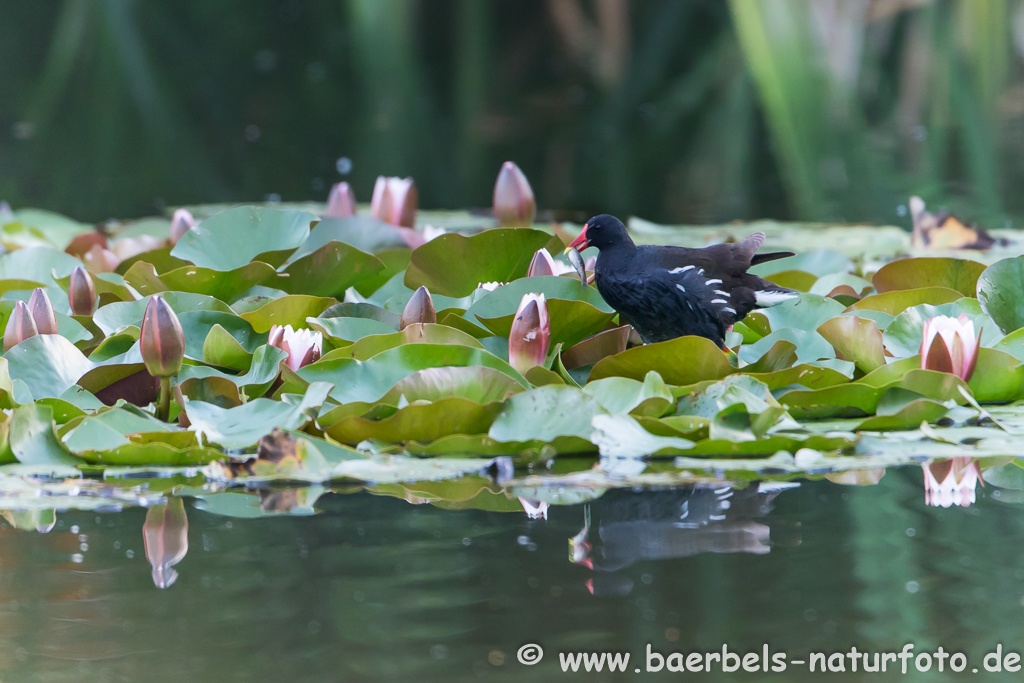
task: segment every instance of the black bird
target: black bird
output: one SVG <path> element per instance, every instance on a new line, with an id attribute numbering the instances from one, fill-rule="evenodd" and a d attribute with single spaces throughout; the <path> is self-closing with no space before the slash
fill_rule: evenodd
<path id="1" fill-rule="evenodd" d="M 596 247 L 599 251 L 595 271 L 597 288 L 606 302 L 631 324 L 647 344 L 687 335 L 703 336 L 723 347 L 726 329 L 756 308 L 768 307 L 795 297 L 796 293 L 747 272 L 752 265 L 792 256 L 793 252 L 755 253 L 765 242 L 765 235 L 759 231 L 738 242 L 713 245 L 705 248 L 635 245 L 622 222 L 614 216 L 603 214 L 589 219 L 580 235 L 566 249 Z"/>

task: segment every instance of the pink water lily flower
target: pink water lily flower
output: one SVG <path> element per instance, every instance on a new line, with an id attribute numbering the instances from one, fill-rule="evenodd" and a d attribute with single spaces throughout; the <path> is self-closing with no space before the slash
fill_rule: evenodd
<path id="1" fill-rule="evenodd" d="M 936 316 L 925 321 L 920 351 L 922 368 L 954 374 L 965 382 L 970 380 L 976 368 L 980 346 L 981 329 L 975 334 L 974 324 L 966 315 L 962 314 L 957 318 L 946 316 Z"/>
<path id="2" fill-rule="evenodd" d="M 402 227 L 411 228 L 415 227 L 415 221 L 418 208 L 418 191 L 412 178 L 385 177 L 380 175 L 376 181 L 371 201 L 371 216 L 383 222 Z"/>
<path id="3" fill-rule="evenodd" d="M 512 324 L 509 340 L 509 362 L 519 373 L 524 373 L 533 367 L 544 364 L 549 350 L 551 333 L 549 317 L 544 294 L 530 293 L 524 295 Z"/>
<path id="4" fill-rule="evenodd" d="M 295 371 L 318 360 L 322 355 L 322 333 L 303 328 L 293 329 L 291 325 L 280 326 L 274 325 L 270 331 L 268 343 L 288 353 L 287 363 L 290 369 Z"/>
<path id="5" fill-rule="evenodd" d="M 966 457 L 955 457 L 951 459 L 922 465 L 924 475 L 925 501 L 927 505 L 946 508 L 953 506 L 968 507 L 976 501 L 976 487 L 979 482 L 984 484 L 978 462 Z"/>

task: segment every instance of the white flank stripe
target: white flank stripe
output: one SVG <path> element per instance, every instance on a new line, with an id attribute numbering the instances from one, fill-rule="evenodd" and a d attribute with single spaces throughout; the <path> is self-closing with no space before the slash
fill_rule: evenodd
<path id="1" fill-rule="evenodd" d="M 767 307 L 776 305 L 792 299 L 797 298 L 796 294 L 784 292 L 756 291 L 755 296 L 756 303 L 760 306 Z"/>
<path id="2" fill-rule="evenodd" d="M 670 274 L 678 274 L 695 268 L 694 264 L 689 266 L 676 268 L 669 271 Z"/>
<path id="3" fill-rule="evenodd" d="M 717 284 L 722 284 L 723 281 L 720 279 L 708 279 L 705 284 L 709 286 Z"/>
<path id="4" fill-rule="evenodd" d="M 729 293 L 721 290 L 715 290 L 715 293 L 729 298 L 730 294 Z"/>
<path id="5" fill-rule="evenodd" d="M 676 284 L 676 287 L 681 291 L 685 293 L 686 291 L 683 285 L 681 284 Z"/>
<path id="6" fill-rule="evenodd" d="M 723 307 L 722 311 L 727 311 L 733 314 L 736 314 L 736 310 L 731 307 L 726 306 L 728 307 Z"/>
<path id="7" fill-rule="evenodd" d="M 728 301 L 721 299 L 715 299 L 710 302 L 713 304 L 726 304 L 729 302 Z"/>

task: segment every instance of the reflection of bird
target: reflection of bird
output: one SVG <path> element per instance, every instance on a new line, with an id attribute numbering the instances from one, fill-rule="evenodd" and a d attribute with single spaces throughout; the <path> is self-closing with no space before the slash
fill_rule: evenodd
<path id="1" fill-rule="evenodd" d="M 624 490 L 611 491 L 594 503 L 597 521 L 597 537 L 592 546 L 589 540 L 591 519 L 588 511 L 584 528 L 570 540 L 570 560 L 599 572 L 615 572 L 641 560 L 686 557 L 706 552 L 764 554 L 770 552 L 770 527 L 753 520 L 765 517 L 771 511 L 773 499 L 782 491 L 795 485 L 761 483 L 736 490 L 725 484 L 715 487 L 700 486 L 660 491 L 635 492 Z"/>
<path id="2" fill-rule="evenodd" d="M 596 284 L 604 300 L 629 321 L 646 343 L 663 341 L 686 335 L 704 336 L 722 347 L 726 329 L 756 308 L 770 306 L 795 297 L 795 293 L 747 272 L 750 266 L 794 255 L 790 252 L 755 254 L 765 241 L 764 233 L 754 233 L 740 242 L 719 244 L 700 249 L 668 246 L 635 246 L 621 221 L 611 215 L 599 215 L 589 220 L 580 235 L 570 243 L 569 248 L 596 247 L 600 252 L 595 266 Z"/>

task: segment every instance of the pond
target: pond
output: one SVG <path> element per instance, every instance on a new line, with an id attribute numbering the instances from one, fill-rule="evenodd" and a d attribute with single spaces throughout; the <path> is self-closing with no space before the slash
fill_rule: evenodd
<path id="1" fill-rule="evenodd" d="M 764 644 L 793 660 L 784 673 L 715 675 L 714 680 L 822 680 L 797 662 L 813 652 L 899 652 L 908 642 L 921 652 L 963 652 L 973 669 L 1000 643 L 1005 653 L 1024 649 L 1019 637 L 1024 585 L 1024 549 L 1006 540 L 1021 534 L 1020 494 L 986 485 L 970 507 L 926 507 L 920 467 L 890 468 L 874 486 L 845 486 L 825 480 L 753 484 L 734 489 L 725 483 L 657 490 L 618 489 L 585 503 L 549 507 L 546 518 L 471 508 L 482 501 L 435 501 L 417 487 L 317 490 L 303 500 L 302 516 L 259 510 L 276 505 L 265 495 L 229 503 L 186 497 L 187 532 L 165 532 L 181 538 L 175 580 L 163 590 L 156 588 L 143 534 L 149 530 L 154 561 L 160 527 L 139 507 L 116 514 L 80 511 L 59 513 L 49 533 L 3 528 L 3 649 L 0 676 L 15 681 L 218 680 L 562 680 L 559 652 L 630 652 L 630 669 L 647 667 L 646 646 L 658 653 L 720 651 L 761 652 Z M 530 669 L 516 661 L 519 648 L 531 642 L 543 647 L 544 658 Z M 883 675 L 882 680 L 953 680 L 955 676 L 916 672 L 912 662 L 909 676 Z M 621 680 L 606 672 L 576 675 L 582 680 Z M 653 680 L 683 675 L 660 672 Z"/>

